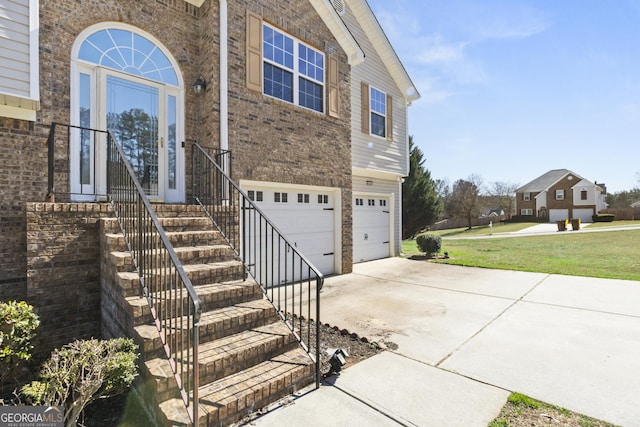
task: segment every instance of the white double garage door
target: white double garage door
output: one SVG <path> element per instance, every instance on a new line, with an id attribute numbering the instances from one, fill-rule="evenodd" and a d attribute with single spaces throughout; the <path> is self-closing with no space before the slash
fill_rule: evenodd
<path id="1" fill-rule="evenodd" d="M 283 184 L 248 181 L 240 183 L 242 188 L 295 248 L 304 255 L 324 274 L 341 273 L 342 250 L 341 241 L 341 207 L 340 189 L 333 188 L 289 185 Z M 353 263 L 386 257 L 390 256 L 390 201 L 388 196 L 355 195 L 353 199 Z"/>
<path id="2" fill-rule="evenodd" d="M 579 218 L 583 222 L 592 222 L 593 209 L 591 208 L 578 209 L 574 208 L 573 210 L 573 214 L 570 218 L 569 213 L 569 209 L 549 209 L 549 222 L 561 221 L 565 219 Z"/>

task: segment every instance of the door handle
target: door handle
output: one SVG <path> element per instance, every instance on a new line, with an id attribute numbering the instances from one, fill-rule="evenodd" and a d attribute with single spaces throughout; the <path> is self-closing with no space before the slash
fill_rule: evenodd
<path id="1" fill-rule="evenodd" d="M 164 140 L 164 139 L 165 138 L 161 137 L 160 136 L 159 143 L 160 148 L 163 148 Z"/>

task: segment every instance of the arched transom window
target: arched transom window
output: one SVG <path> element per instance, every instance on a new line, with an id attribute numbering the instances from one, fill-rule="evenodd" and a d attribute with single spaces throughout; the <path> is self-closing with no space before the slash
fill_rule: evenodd
<path id="1" fill-rule="evenodd" d="M 78 59 L 86 61 L 104 67 L 143 77 L 158 82 L 178 87 L 178 79 L 175 71 L 170 61 L 158 46 L 141 35 L 122 29 L 103 29 L 92 34 L 84 40 L 79 50 Z"/>

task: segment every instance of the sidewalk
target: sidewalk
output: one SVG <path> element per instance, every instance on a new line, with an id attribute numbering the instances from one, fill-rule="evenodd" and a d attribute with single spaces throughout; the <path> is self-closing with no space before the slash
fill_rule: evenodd
<path id="1" fill-rule="evenodd" d="M 378 342 L 393 344 L 392 349 L 347 368 L 334 382 L 256 420 L 253 425 L 290 425 L 333 426 L 337 425 L 484 426 L 498 414 L 510 391 L 518 391 L 534 398 L 603 420 L 630 427 L 640 426 L 640 408 L 637 404 L 640 388 L 636 374 L 640 369 L 640 282 L 458 267 L 398 258 L 389 258 L 356 265 L 352 274 L 328 278 L 322 291 L 322 320 Z"/>

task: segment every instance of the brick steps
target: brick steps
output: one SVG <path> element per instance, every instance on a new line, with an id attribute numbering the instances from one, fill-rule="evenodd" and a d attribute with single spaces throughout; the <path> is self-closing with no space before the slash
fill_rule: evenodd
<path id="1" fill-rule="evenodd" d="M 200 345 L 199 362 L 200 381 L 205 385 L 237 373 L 278 356 L 284 351 L 288 351 L 297 348 L 298 344 L 291 334 L 288 328 L 280 322 L 277 322 L 248 330 Z M 174 393 L 171 386 L 173 376 L 165 359 L 158 358 L 145 361 L 145 369 L 155 380 L 157 389 L 166 392 L 161 397 L 160 402 L 172 397 Z"/>
<path id="2" fill-rule="evenodd" d="M 306 386 L 314 380 L 314 365 L 308 354 L 300 348 L 294 336 L 281 320 L 272 304 L 265 300 L 257 283 L 252 278 L 246 279 L 246 269 L 198 206 L 157 205 L 153 208 L 201 301 L 203 311 L 199 324 L 200 419 L 198 425 L 227 425 L 299 388 Z M 103 274 L 112 274 L 109 289 L 103 289 L 103 295 L 113 304 L 119 304 L 114 311 L 114 323 L 125 330 L 139 344 L 142 358 L 141 367 L 145 384 L 151 384 L 152 394 L 149 408 L 157 412 L 158 420 L 168 426 L 189 424 L 185 407 L 180 397 L 174 377 L 146 298 L 141 297 L 140 278 L 133 271 L 133 263 L 116 220 L 108 219 L 103 222 L 103 256 L 109 267 L 102 267 Z M 179 342 L 188 319 L 177 317 L 172 323 L 171 330 L 165 331 L 168 342 Z M 165 290 L 173 295 L 173 308 L 187 307 L 187 294 Z M 149 283 L 155 282 L 154 277 L 166 274 L 166 269 L 155 269 Z M 221 207 L 229 212 L 229 220 L 234 220 L 235 208 Z M 159 301 L 153 293 L 155 289 L 149 289 L 153 301 Z M 159 257 L 152 256 L 153 262 L 159 264 Z M 174 360 L 179 369 L 182 361 Z M 156 310 L 162 310 L 161 304 L 157 303 Z"/>
<path id="3" fill-rule="evenodd" d="M 226 425 L 239 421 L 243 416 L 269 404 L 308 385 L 314 379 L 314 366 L 310 362 L 309 356 L 300 347 L 281 354 L 243 371 L 199 388 L 199 414 L 198 427 Z M 181 400 L 174 398 L 160 404 L 160 408 L 165 416 L 164 423 L 168 426 L 175 426 L 186 425 L 185 419 L 186 413 Z"/>

